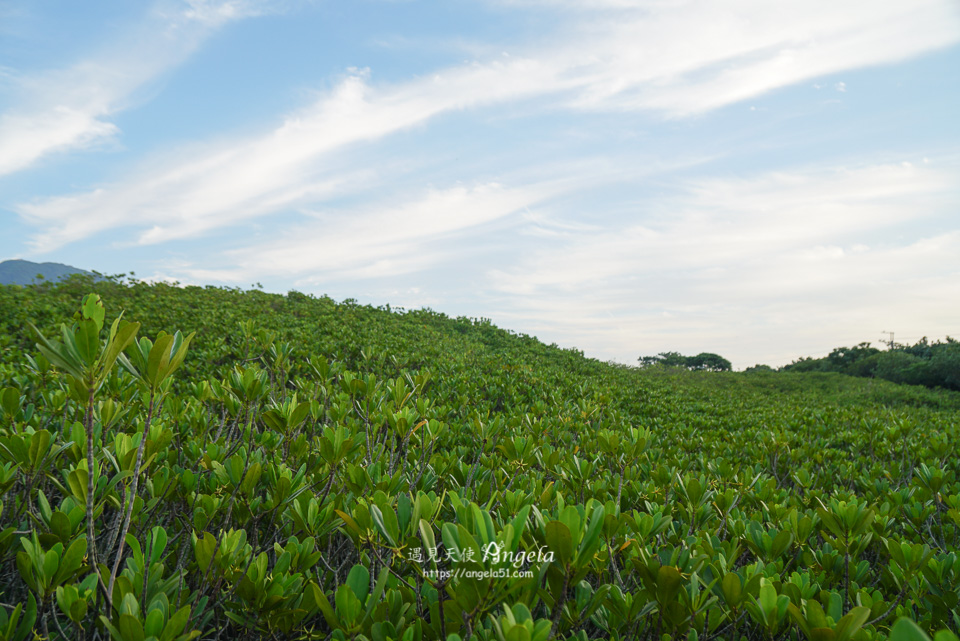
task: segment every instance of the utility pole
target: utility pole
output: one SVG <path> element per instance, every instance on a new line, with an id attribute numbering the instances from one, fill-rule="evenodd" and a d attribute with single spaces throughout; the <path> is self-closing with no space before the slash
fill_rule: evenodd
<path id="1" fill-rule="evenodd" d="M 894 332 L 890 331 L 882 331 L 881 334 L 885 334 L 889 335 L 889 342 L 881 338 L 881 342 L 887 343 L 890 350 L 893 350 L 895 345 L 894 340 Z"/>

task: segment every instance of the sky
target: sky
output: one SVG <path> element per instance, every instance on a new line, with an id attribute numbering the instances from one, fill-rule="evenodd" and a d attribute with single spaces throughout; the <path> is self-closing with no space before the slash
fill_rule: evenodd
<path id="1" fill-rule="evenodd" d="M 56 262 L 153 281 L 290 291 L 480 318 L 602 360 L 624 363 L 665 351 L 720 353 L 740 369 L 759 363 L 775 366 L 894 333 L 898 342 L 960 335 L 960 7 L 956 0 L 455 0 L 184 0 L 33 3 L 0 0 L 0 258 Z"/>

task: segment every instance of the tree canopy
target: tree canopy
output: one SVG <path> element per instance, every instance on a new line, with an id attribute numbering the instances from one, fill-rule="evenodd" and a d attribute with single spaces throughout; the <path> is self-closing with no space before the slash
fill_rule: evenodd
<path id="1" fill-rule="evenodd" d="M 925 337 L 913 345 L 895 344 L 889 350 L 880 350 L 865 342 L 852 347 L 837 347 L 828 356 L 821 358 L 802 358 L 780 369 L 784 371 L 803 372 L 834 372 L 856 376 L 880 378 L 897 383 L 920 385 L 960 390 L 960 342 L 948 336 L 942 341 L 931 342 Z"/>
<path id="2" fill-rule="evenodd" d="M 685 356 L 677 352 L 663 352 L 655 356 L 641 356 L 638 360 L 641 367 L 659 366 L 664 367 L 678 367 L 698 371 L 730 371 L 732 367 L 730 361 L 717 354 L 703 352 L 694 356 Z"/>

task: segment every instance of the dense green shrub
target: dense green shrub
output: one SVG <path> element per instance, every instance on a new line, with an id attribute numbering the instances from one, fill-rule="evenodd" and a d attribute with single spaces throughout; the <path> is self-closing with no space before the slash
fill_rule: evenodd
<path id="1" fill-rule="evenodd" d="M 853 348 L 836 348 L 826 357 L 818 359 L 805 357 L 783 367 L 781 371 L 802 372 L 834 372 L 861 377 L 874 377 L 897 383 L 960 390 L 960 343 L 948 336 L 944 342 L 929 343 L 926 337 L 912 346 L 898 345 L 887 351 L 881 351 L 864 342 Z"/>
<path id="2" fill-rule="evenodd" d="M 960 581 L 960 463 L 952 454 L 960 436 L 960 394 L 829 373 L 753 372 L 746 374 L 612 366 L 495 327 L 487 319 L 453 319 L 428 310 L 389 310 L 314 296 L 73 278 L 64 284 L 0 288 L 0 639 L 367 639 L 378 641 L 549 639 L 912 639 L 960 624 L 956 588 Z"/>

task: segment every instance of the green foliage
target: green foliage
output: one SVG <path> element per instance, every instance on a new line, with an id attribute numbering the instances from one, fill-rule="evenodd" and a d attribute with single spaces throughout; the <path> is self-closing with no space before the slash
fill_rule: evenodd
<path id="1" fill-rule="evenodd" d="M 25 603 L 18 604 L 9 615 L 5 608 L 0 607 L 0 640 L 5 641 L 25 641 L 31 637 L 37 614 L 37 602 L 31 593 Z"/>
<path id="2" fill-rule="evenodd" d="M 151 342 L 148 338 L 144 337 L 137 342 L 133 340 L 126 349 L 129 355 L 119 354 L 120 362 L 130 373 L 141 381 L 149 389 L 153 391 L 159 390 L 162 383 L 179 368 L 185 357 L 190 343 L 195 336 L 195 332 L 184 338 L 178 330 L 173 336 L 161 330 L 155 342 Z"/>
<path id="3" fill-rule="evenodd" d="M 905 618 L 900 618 L 890 631 L 890 641 L 931 641 L 931 637 L 926 634 L 916 623 L 909 619 Z M 934 637 L 933 641 L 957 641 L 957 636 L 948 630 L 944 630 L 937 633 Z"/>
<path id="4" fill-rule="evenodd" d="M 677 352 L 667 352 L 652 356 L 641 356 L 638 360 L 641 367 L 659 366 L 664 367 L 678 367 L 696 371 L 707 371 L 716 372 L 731 371 L 732 367 L 730 361 L 714 353 L 701 353 L 694 356 L 684 356 Z"/>
<path id="5" fill-rule="evenodd" d="M 783 367 L 782 371 L 801 372 L 833 372 L 862 377 L 873 377 L 901 384 L 918 385 L 956 390 L 960 390 L 960 342 L 950 337 L 932 344 L 925 337 L 912 346 L 896 344 L 886 351 L 871 347 L 869 343 L 862 343 L 852 348 L 843 347 L 834 349 L 827 357 L 818 359 L 803 358 Z"/>
<path id="6" fill-rule="evenodd" d="M 0 639 L 332 639 L 358 641 L 505 641 L 687 639 L 882 641 L 886 639 L 951 639 L 959 624 L 960 463 L 952 454 L 960 437 L 960 395 L 828 372 L 727 372 L 713 355 L 654 357 L 680 367 L 618 368 L 499 329 L 484 319 L 448 318 L 435 312 L 380 309 L 311 296 L 75 278 L 60 284 L 0 288 L 0 605 Z M 887 353 L 859 347 L 831 355 L 846 368 L 880 361 Z M 929 344 L 908 357 L 931 363 L 953 353 Z"/>
<path id="7" fill-rule="evenodd" d="M 72 327 L 61 324 L 61 341 L 47 339 L 34 325 L 30 324 L 39 342 L 37 346 L 43 356 L 53 365 L 61 369 L 70 376 L 73 389 L 91 395 L 103 384 L 121 353 L 134 339 L 140 324 L 122 321 L 119 317 L 112 322 L 106 342 L 101 343 L 100 334 L 104 325 L 105 311 L 98 295 L 91 294 L 83 298 L 80 311 L 75 314 Z M 85 396 L 80 393 L 78 400 L 85 401 Z"/>

